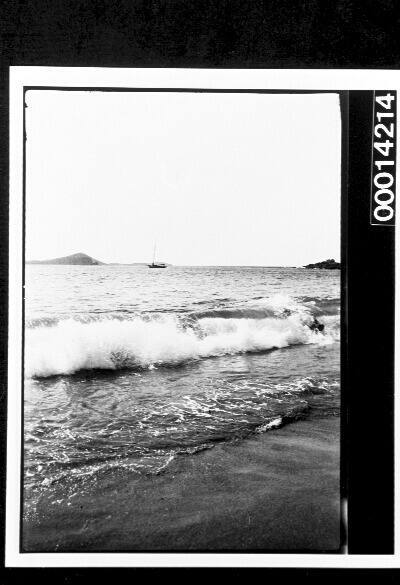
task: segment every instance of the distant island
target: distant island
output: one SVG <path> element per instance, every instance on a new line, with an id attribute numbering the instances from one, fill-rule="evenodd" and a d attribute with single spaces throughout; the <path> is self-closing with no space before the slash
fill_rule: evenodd
<path id="1" fill-rule="evenodd" d="M 304 268 L 311 269 L 340 269 L 341 267 L 340 263 L 337 262 L 333 259 L 330 259 L 316 263 L 312 264 L 305 265 Z"/>
<path id="2" fill-rule="evenodd" d="M 82 253 L 77 253 L 67 256 L 48 260 L 36 261 L 28 261 L 27 264 L 52 265 L 104 265 L 104 263 L 91 257 L 86 254 Z"/>
<path id="3" fill-rule="evenodd" d="M 26 264 L 43 265 L 71 265 L 94 266 L 98 265 L 121 266 L 147 266 L 147 263 L 143 262 L 123 263 L 118 263 L 114 262 L 106 263 L 98 260 L 84 253 L 78 253 L 63 257 L 46 260 L 35 260 L 27 261 Z M 171 266 L 169 263 L 167 266 Z"/>

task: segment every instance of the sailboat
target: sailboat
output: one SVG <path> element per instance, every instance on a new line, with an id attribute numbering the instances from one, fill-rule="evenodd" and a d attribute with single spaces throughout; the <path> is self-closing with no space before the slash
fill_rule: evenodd
<path id="1" fill-rule="evenodd" d="M 161 262 L 155 262 L 156 250 L 156 245 L 154 245 L 153 256 L 153 260 L 151 264 L 148 264 L 148 267 L 151 268 L 166 268 L 167 266 L 165 263 Z"/>

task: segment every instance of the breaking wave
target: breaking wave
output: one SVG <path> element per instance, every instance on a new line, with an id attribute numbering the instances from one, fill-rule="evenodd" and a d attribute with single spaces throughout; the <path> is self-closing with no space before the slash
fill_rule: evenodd
<path id="1" fill-rule="evenodd" d="M 314 312 L 310 306 L 292 303 L 289 308 L 278 302 L 270 302 L 268 306 L 253 308 L 236 308 L 210 311 L 188 315 L 165 314 L 127 315 L 123 317 L 114 315 L 67 318 L 56 320 L 43 319 L 30 324 L 26 331 L 26 341 L 25 372 L 27 377 L 46 377 L 56 375 L 70 375 L 82 370 L 151 369 L 158 366 L 173 366 L 204 358 L 251 352 L 259 352 L 302 344 L 331 344 L 339 338 L 339 317 L 330 315 L 318 319 L 325 324 L 324 332 L 316 332 L 310 329 Z"/>

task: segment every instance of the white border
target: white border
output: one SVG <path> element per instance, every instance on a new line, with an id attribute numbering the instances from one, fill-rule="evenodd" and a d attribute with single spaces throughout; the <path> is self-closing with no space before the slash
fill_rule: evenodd
<path id="1" fill-rule="evenodd" d="M 284 70 L 139 69 L 78 68 L 48 67 L 10 67 L 10 224 L 9 315 L 7 460 L 6 537 L 5 562 L 7 567 L 225 567 L 302 567 L 306 568 L 353 567 L 363 568 L 400 566 L 400 553 L 399 484 L 395 482 L 395 555 L 292 554 L 198 553 L 19 553 L 21 418 L 21 342 L 22 320 L 21 294 L 22 272 L 22 182 L 23 126 L 23 86 L 49 85 L 54 86 L 162 88 L 249 89 L 314 90 L 371 90 L 388 89 L 400 91 L 400 70 L 310 70 L 306 69 Z M 398 382 L 400 378 L 399 355 L 400 326 L 396 320 L 395 452 L 399 453 L 399 407 Z M 396 258 L 400 257 L 398 231 L 396 227 Z M 396 282 L 400 282 L 400 263 L 396 261 Z M 399 476 L 400 466 L 397 457 L 395 463 L 395 479 Z M 400 294 L 396 289 L 396 316 Z M 399 176 L 399 154 L 397 160 L 397 176 Z M 379 506 L 379 501 L 372 504 Z"/>

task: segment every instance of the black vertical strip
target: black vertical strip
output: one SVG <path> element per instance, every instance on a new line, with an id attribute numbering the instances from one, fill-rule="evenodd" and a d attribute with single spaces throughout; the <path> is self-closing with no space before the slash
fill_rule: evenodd
<path id="1" fill-rule="evenodd" d="M 5 502 L 6 480 L 6 458 L 7 438 L 6 434 L 7 420 L 7 368 L 8 346 L 8 267 L 9 245 L 9 197 L 8 193 L 9 177 L 9 112 L 8 108 L 9 94 L 9 80 L 8 71 L 3 70 L 0 74 L 0 138 L 1 142 L 0 149 L 0 239 L 1 243 L 0 248 L 0 566 L 4 565 L 5 541 Z"/>
<path id="2" fill-rule="evenodd" d="M 394 548 L 394 294 L 394 226 L 370 226 L 371 141 L 373 106 L 373 91 L 350 91 L 349 97 L 348 242 L 347 246 L 348 288 L 348 342 L 346 384 L 347 419 L 346 440 L 348 483 L 348 553 L 353 554 L 393 554 Z"/>
<path id="3" fill-rule="evenodd" d="M 340 260 L 341 264 L 341 346 L 340 350 L 341 354 L 340 360 L 341 384 L 341 419 L 340 480 L 340 492 L 342 505 L 344 504 L 347 498 L 347 424 L 348 386 L 348 366 L 347 361 L 348 353 L 347 348 L 348 330 L 348 320 L 347 316 L 348 310 L 347 304 L 348 262 L 347 254 L 348 252 L 348 146 L 349 124 L 349 91 L 342 91 L 339 95 L 340 102 L 341 122 L 341 256 Z M 342 507 L 341 522 L 341 539 L 342 547 L 347 541 L 347 527 L 343 507 Z"/>

